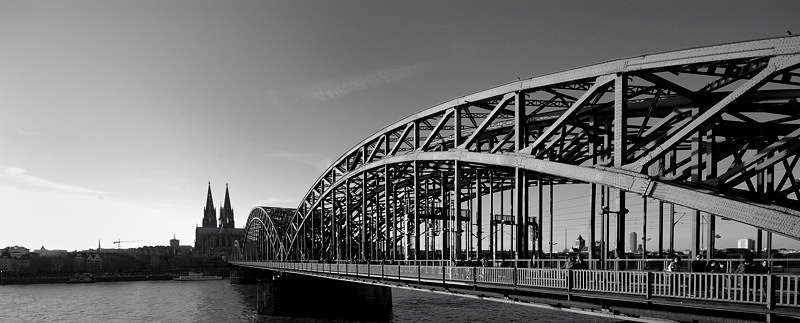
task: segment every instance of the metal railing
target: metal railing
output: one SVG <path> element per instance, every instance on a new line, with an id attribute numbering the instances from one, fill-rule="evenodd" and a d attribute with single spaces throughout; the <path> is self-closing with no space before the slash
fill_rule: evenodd
<path id="1" fill-rule="evenodd" d="M 544 288 L 565 289 L 569 287 L 567 284 L 569 271 L 557 269 L 537 269 L 523 268 L 516 271 L 517 278 L 516 282 L 518 286 L 540 287 Z"/>
<path id="2" fill-rule="evenodd" d="M 649 299 L 653 297 L 676 298 L 703 301 L 764 305 L 771 309 L 776 306 L 800 308 L 800 275 L 774 274 L 746 274 L 608 270 L 536 268 L 465 267 L 406 265 L 333 264 L 278 262 L 256 262 L 250 264 L 265 268 L 373 278 L 384 280 L 395 280 L 422 283 L 436 283 L 473 286 L 490 285 L 498 287 L 551 289 L 572 292 L 581 291 L 642 296 Z"/>
<path id="3" fill-rule="evenodd" d="M 639 271 L 583 270 L 568 270 L 571 274 L 569 280 L 573 290 L 628 294 L 633 295 L 648 295 L 649 286 L 648 273 Z"/>

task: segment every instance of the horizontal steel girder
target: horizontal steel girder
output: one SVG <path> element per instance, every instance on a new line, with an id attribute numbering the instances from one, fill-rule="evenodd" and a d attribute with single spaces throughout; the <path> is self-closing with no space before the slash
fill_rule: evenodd
<path id="1" fill-rule="evenodd" d="M 592 183 L 609 186 L 629 192 L 650 197 L 727 218 L 796 239 L 800 239 L 800 211 L 752 202 L 728 196 L 715 191 L 692 188 L 666 181 L 660 181 L 645 175 L 617 169 L 597 166 L 585 167 L 537 159 L 525 154 L 491 154 L 462 151 L 445 151 L 443 152 L 421 152 L 388 158 L 364 165 L 338 180 L 332 187 L 340 185 L 353 176 L 358 176 L 362 172 L 371 170 L 386 165 L 414 161 L 458 161 L 512 168 L 517 167 L 527 170 L 588 183 Z M 323 195 L 330 194 L 328 190 Z"/>

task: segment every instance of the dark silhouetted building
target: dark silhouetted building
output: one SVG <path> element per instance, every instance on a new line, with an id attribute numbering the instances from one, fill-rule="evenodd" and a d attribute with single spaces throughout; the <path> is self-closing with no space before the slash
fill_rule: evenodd
<path id="1" fill-rule="evenodd" d="M 203 227 L 196 227 L 195 246 L 194 254 L 215 257 L 225 257 L 232 253 L 235 241 L 244 241 L 244 229 L 235 228 L 234 213 L 230 201 L 229 191 L 227 185 L 225 195 L 224 204 L 220 206 L 219 219 L 219 225 L 217 225 L 216 210 L 214 206 L 213 201 L 210 182 L 209 182 L 206 205 L 204 209 Z"/>

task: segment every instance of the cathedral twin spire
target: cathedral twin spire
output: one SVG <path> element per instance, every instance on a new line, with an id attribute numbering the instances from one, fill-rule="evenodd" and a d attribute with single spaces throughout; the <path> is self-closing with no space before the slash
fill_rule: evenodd
<path id="1" fill-rule="evenodd" d="M 224 228 L 235 228 L 234 221 L 234 213 L 231 206 L 227 182 L 224 203 L 225 204 L 220 206 L 219 221 L 219 227 Z M 204 210 L 203 227 L 206 228 L 217 228 L 216 208 L 214 207 L 210 181 L 208 185 L 207 200 Z"/>

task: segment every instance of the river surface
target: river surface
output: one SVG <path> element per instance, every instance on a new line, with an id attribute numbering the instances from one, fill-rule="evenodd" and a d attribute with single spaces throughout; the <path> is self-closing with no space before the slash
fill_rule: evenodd
<path id="1" fill-rule="evenodd" d="M 166 281 L 112 282 L 82 284 L 0 285 L 0 322 L 335 322 L 326 320 L 265 316 L 255 314 L 256 285 L 231 285 L 227 279 L 216 281 L 186 282 Z M 393 294 L 392 322 L 615 322 L 607 318 L 488 301 L 395 288 Z"/>

